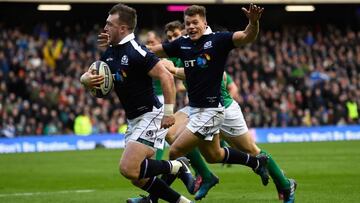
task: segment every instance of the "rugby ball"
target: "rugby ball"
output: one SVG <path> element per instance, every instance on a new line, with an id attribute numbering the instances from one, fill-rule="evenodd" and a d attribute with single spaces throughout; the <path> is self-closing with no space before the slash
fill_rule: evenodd
<path id="1" fill-rule="evenodd" d="M 113 87 L 113 79 L 111 71 L 109 67 L 105 62 L 101 61 L 94 61 L 89 68 L 95 72 L 95 74 L 102 75 L 104 76 L 104 82 L 101 84 L 99 89 L 94 88 L 90 89 L 90 93 L 95 97 L 101 98 L 105 97 L 110 94 L 111 91 Z"/>

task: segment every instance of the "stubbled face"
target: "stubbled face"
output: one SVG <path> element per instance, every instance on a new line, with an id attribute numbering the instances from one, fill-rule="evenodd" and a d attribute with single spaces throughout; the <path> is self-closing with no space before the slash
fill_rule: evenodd
<path id="1" fill-rule="evenodd" d="M 182 31 L 179 29 L 177 28 L 173 30 L 174 31 L 169 30 L 166 32 L 166 36 L 169 42 L 171 42 L 175 40 L 181 36 L 182 36 Z"/>
<path id="2" fill-rule="evenodd" d="M 193 16 L 186 16 L 184 17 L 185 27 L 186 32 L 189 36 L 192 41 L 196 41 L 197 40 L 202 36 L 206 29 L 207 23 L 205 19 L 206 18 L 201 17 L 197 14 Z"/>
<path id="3" fill-rule="evenodd" d="M 156 36 L 153 32 L 149 32 L 147 35 L 146 44 L 152 46 L 159 44 L 161 44 L 161 42 L 160 38 Z"/>
<path id="4" fill-rule="evenodd" d="M 109 36 L 109 43 L 112 45 L 118 44 L 122 39 L 121 29 L 118 29 L 123 25 L 120 25 L 119 20 L 118 21 L 119 15 L 117 14 L 110 14 L 107 19 L 106 22 L 106 26 L 105 24 L 104 30 Z"/>

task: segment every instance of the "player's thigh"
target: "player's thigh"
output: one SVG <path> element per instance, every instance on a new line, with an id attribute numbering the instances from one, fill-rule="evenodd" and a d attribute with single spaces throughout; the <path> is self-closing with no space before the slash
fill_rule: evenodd
<path id="1" fill-rule="evenodd" d="M 168 132 L 166 136 L 166 140 L 170 145 L 174 142 L 177 137 L 185 127 L 187 124 L 189 119 L 188 118 L 188 114 L 185 113 L 181 111 L 177 111 L 174 116 L 175 116 L 175 124 L 169 128 Z"/>
<path id="2" fill-rule="evenodd" d="M 224 120 L 224 108 L 222 107 L 210 108 L 202 108 L 190 107 L 190 110 L 189 121 L 186 127 L 194 134 L 199 135 L 197 136 L 203 140 L 206 140 L 211 141 L 215 135 L 219 133 L 219 130 Z"/>
<path id="3" fill-rule="evenodd" d="M 220 148 L 220 143 L 219 134 L 215 134 L 212 141 L 205 140 L 201 140 L 199 143 L 198 147 L 201 153 L 208 163 L 217 163 L 221 162 L 224 158 L 224 150 Z"/>
<path id="4" fill-rule="evenodd" d="M 237 136 L 224 136 L 225 132 L 221 131 L 222 137 L 225 141 L 226 141 L 233 147 L 234 147 L 239 150 L 244 152 L 249 153 L 252 155 L 257 155 L 260 153 L 260 149 L 259 148 L 256 144 L 254 139 L 251 135 L 249 130 L 245 133 Z"/>
<path id="5" fill-rule="evenodd" d="M 179 134 L 174 142 L 170 147 L 170 153 L 169 151 L 170 157 L 170 159 L 174 159 L 187 154 L 188 153 L 197 146 L 200 140 L 200 138 L 199 138 L 193 134 L 190 130 L 185 127 Z"/>
<path id="6" fill-rule="evenodd" d="M 137 142 L 133 141 L 129 141 L 127 144 L 120 160 L 120 164 L 119 165 L 121 174 L 130 179 L 137 179 L 140 172 L 140 166 L 142 162 L 145 158 L 150 158 L 155 153 L 154 149 L 144 144 Z"/>

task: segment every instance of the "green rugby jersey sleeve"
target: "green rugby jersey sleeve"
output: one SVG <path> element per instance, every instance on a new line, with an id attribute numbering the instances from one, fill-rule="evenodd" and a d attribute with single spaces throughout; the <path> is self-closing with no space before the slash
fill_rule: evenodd
<path id="1" fill-rule="evenodd" d="M 161 85 L 161 81 L 159 80 L 153 80 L 153 84 L 154 90 L 155 95 L 160 96 L 158 95 L 163 95 L 162 87 Z"/>
<path id="2" fill-rule="evenodd" d="M 174 57 L 169 57 L 171 58 L 167 58 L 174 63 L 175 67 L 184 67 L 184 65 L 180 58 Z"/>
<path id="3" fill-rule="evenodd" d="M 228 89 L 227 90 L 227 86 L 233 82 L 232 78 L 225 72 L 225 76 L 223 78 L 221 85 L 221 95 L 223 99 L 225 109 L 226 108 L 228 108 L 231 104 L 233 102 L 233 98 L 232 98 Z"/>
<path id="4" fill-rule="evenodd" d="M 226 75 L 226 82 L 227 86 L 233 83 L 234 82 L 231 76 L 227 73 L 225 73 Z"/>

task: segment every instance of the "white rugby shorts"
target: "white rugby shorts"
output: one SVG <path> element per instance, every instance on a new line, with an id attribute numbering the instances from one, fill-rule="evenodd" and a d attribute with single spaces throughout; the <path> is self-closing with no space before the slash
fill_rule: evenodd
<path id="1" fill-rule="evenodd" d="M 160 102 L 160 103 L 164 104 L 164 95 L 157 95 L 157 97 Z"/>
<path id="2" fill-rule="evenodd" d="M 223 122 L 224 118 L 224 107 L 210 108 L 203 108 L 189 107 L 190 113 L 189 118 L 189 122 L 186 127 L 193 133 L 197 133 L 201 135 L 201 137 L 205 140 L 211 141 L 213 139 L 214 135 L 219 133 L 220 131 L 219 132 L 220 127 Z"/>
<path id="3" fill-rule="evenodd" d="M 190 107 L 188 106 L 184 106 L 184 107 L 178 110 L 178 111 L 183 113 L 189 116 L 190 112 Z"/>
<path id="4" fill-rule="evenodd" d="M 229 107 L 225 109 L 225 118 L 223 123 L 220 128 L 222 134 L 229 137 L 233 137 L 245 134 L 247 131 L 248 133 L 248 128 L 242 112 L 241 108 L 237 102 L 233 101 Z"/>
<path id="5" fill-rule="evenodd" d="M 158 149 L 163 149 L 165 141 L 165 137 L 167 133 L 168 129 L 160 129 L 161 123 L 164 114 L 163 106 L 158 109 L 155 107 L 153 107 L 153 111 L 144 114 L 136 118 L 132 119 L 128 119 L 128 129 L 125 136 L 125 144 L 127 144 L 130 140 L 139 142 L 149 146 L 155 150 Z"/>

